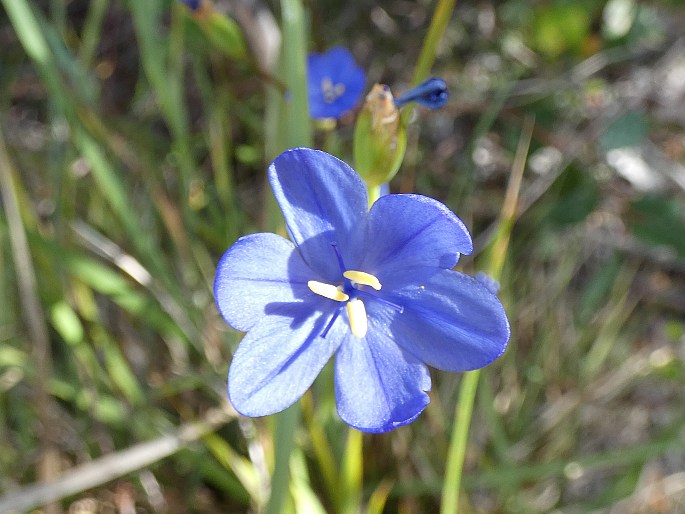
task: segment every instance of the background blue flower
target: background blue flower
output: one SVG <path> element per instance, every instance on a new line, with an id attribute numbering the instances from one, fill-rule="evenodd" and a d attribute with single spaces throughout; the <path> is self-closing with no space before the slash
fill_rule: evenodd
<path id="1" fill-rule="evenodd" d="M 202 0 L 180 0 L 180 2 L 184 4 L 190 9 L 194 11 L 198 10 L 199 9 L 202 2 Z"/>
<path id="2" fill-rule="evenodd" d="M 366 79 L 364 71 L 358 66 L 350 52 L 342 47 L 335 47 L 322 54 L 313 53 L 309 54 L 307 64 L 307 78 L 309 94 L 309 108 L 311 117 L 316 119 L 323 118 L 338 118 L 358 104 L 364 91 Z"/>
<path id="3" fill-rule="evenodd" d="M 297 148 L 281 154 L 269 168 L 269 177 L 293 242 L 274 234 L 251 234 L 240 239 L 224 254 L 217 268 L 215 291 L 217 306 L 228 323 L 239 330 L 248 332 L 235 354 L 229 372 L 228 395 L 237 411 L 252 417 L 275 413 L 290 406 L 307 390 L 328 360 L 335 355 L 336 402 L 341 419 L 355 428 L 370 432 L 383 432 L 414 421 L 429 402 L 430 379 L 426 365 L 453 372 L 482 368 L 504 352 L 509 336 L 509 324 L 499 299 L 477 280 L 452 270 L 461 254 L 472 252 L 472 241 L 464 224 L 445 205 L 422 195 L 384 195 L 368 210 L 366 188 L 358 175 L 347 164 L 324 152 Z"/>

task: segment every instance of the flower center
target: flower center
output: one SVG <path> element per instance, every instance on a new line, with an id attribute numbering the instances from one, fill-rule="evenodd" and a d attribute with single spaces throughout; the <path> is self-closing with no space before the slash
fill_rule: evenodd
<path id="1" fill-rule="evenodd" d="M 361 339 L 366 335 L 368 328 L 368 321 L 365 306 L 360 296 L 377 301 L 394 309 L 400 313 L 404 310 L 402 306 L 382 298 L 370 291 L 363 288 L 365 286 L 369 287 L 376 291 L 380 291 L 382 287 L 377 277 L 367 272 L 346 269 L 342 257 L 335 242 L 330 242 L 344 280 L 343 284 L 335 285 L 313 280 L 308 281 L 308 286 L 311 291 L 321 296 L 345 304 L 352 334 Z M 320 336 L 324 339 L 341 312 L 342 304 L 333 314 Z"/>
<path id="2" fill-rule="evenodd" d="M 365 272 L 353 270 L 345 270 L 343 276 L 349 283 L 348 287 L 334 285 L 312 280 L 307 282 L 309 289 L 313 292 L 328 299 L 340 302 L 346 302 L 346 308 L 351 331 L 356 337 L 361 338 L 365 336 L 368 329 L 368 323 L 365 306 L 363 302 L 357 295 L 362 292 L 357 286 L 367 286 L 371 287 L 375 290 L 380 290 L 382 286 L 377 278 L 373 275 Z M 337 317 L 337 313 L 330 322 L 322 335 L 324 337 Z"/>
<path id="3" fill-rule="evenodd" d="M 324 101 L 329 104 L 333 103 L 345 93 L 345 85 L 342 83 L 336 83 L 335 85 L 330 77 L 324 77 L 321 81 L 321 87 L 324 97 Z"/>

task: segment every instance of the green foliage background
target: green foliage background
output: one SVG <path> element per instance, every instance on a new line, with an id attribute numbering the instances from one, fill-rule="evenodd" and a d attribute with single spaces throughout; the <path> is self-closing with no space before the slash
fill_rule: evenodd
<path id="1" fill-rule="evenodd" d="M 517 149 L 531 127 L 518 205 L 505 229 L 509 244 L 501 275 L 501 292 L 513 329 L 508 353 L 481 373 L 468 443 L 459 505 L 462 512 L 682 512 L 685 508 L 684 356 L 685 352 L 685 96 L 682 30 L 685 14 L 682 2 L 463 1 L 446 11 L 444 33 L 433 41 L 427 31 L 436 7 L 432 2 L 346 2 L 216 3 L 215 16 L 194 16 L 182 4 L 159 0 L 89 0 L 53 1 L 1 0 L 0 23 L 0 512 L 45 507 L 43 511 L 153 512 L 436 512 L 440 506 L 461 376 L 435 372 L 431 404 L 416 422 L 386 435 L 354 435 L 336 418 L 331 370 L 327 368 L 294 412 L 264 419 L 241 419 L 226 403 L 224 378 L 241 335 L 227 327 L 214 308 L 211 286 L 217 259 L 241 234 L 280 227 L 265 179 L 265 167 L 282 149 L 307 142 L 351 161 L 353 112 L 330 131 L 312 126 L 302 106 L 302 55 L 340 44 L 352 49 L 372 82 L 383 82 L 402 93 L 421 72 L 422 48 L 436 58 L 430 73 L 446 78 L 451 90 L 451 104 L 436 113 L 416 108 L 408 128 L 407 156 L 390 189 L 434 195 L 464 219 L 476 239 L 476 254 L 459 265 L 470 273 L 483 268 L 492 248 Z M 285 41 L 279 65 L 269 70 L 266 57 L 280 55 L 262 47 L 276 33 Z M 59 491 L 40 483 L 71 473 L 73 488 Z M 265 14 L 274 21 L 270 29 L 256 22 Z M 283 101 L 286 88 L 296 92 L 292 102 Z"/>

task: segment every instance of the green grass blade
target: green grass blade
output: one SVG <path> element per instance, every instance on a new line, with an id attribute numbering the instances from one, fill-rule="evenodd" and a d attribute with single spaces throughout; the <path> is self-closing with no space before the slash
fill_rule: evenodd
<path id="1" fill-rule="evenodd" d="M 287 147 L 311 146 L 311 126 L 309 117 L 306 75 L 307 37 L 308 32 L 303 5 L 300 0 L 281 0 L 283 40 L 282 59 L 281 64 L 290 96 L 285 106 L 284 141 Z M 275 452 L 275 463 L 271 489 L 271 495 L 266 510 L 266 514 L 280 514 L 283 510 L 288 493 L 290 456 L 294 443 L 293 438 L 300 421 L 300 405 L 296 404 L 276 416 Z M 267 220 L 280 215 L 269 208 L 267 202 L 266 211 Z M 267 222 L 270 226 L 273 222 Z"/>
<path id="2" fill-rule="evenodd" d="M 353 428 L 349 428 L 341 470 L 341 480 L 338 499 L 339 511 L 342 514 L 353 514 L 361 511 L 363 471 L 363 456 L 362 452 L 363 444 L 363 433 Z"/>
<path id="3" fill-rule="evenodd" d="M 459 507 L 458 502 L 470 423 L 480 374 L 480 370 L 464 373 L 460 390 L 454 428 L 452 433 L 443 485 L 441 509 L 441 514 L 457 514 Z M 486 256 L 484 271 L 498 282 L 501 276 L 509 244 L 509 240 L 515 219 L 521 182 L 532 134 L 533 124 L 532 119 L 527 119 L 523 127 L 504 202 L 500 215 L 500 224 Z"/>

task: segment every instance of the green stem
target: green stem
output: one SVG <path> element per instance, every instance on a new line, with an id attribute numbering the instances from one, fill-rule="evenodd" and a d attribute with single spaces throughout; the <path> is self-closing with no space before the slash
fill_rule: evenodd
<path id="1" fill-rule="evenodd" d="M 362 497 L 363 457 L 363 441 L 362 432 L 349 427 L 345 452 L 341 468 L 340 486 L 338 501 L 338 511 L 342 514 L 355 514 L 361 511 Z"/>
<path id="2" fill-rule="evenodd" d="M 275 451 L 274 460 L 274 469 L 271 481 L 271 492 L 268 503 L 265 510 L 265 514 L 280 514 L 286 511 L 285 506 L 289 489 L 290 477 L 290 456 L 294 446 L 294 434 L 299 424 L 300 416 L 300 406 L 296 403 L 284 411 L 277 414 L 275 419 L 276 423 L 274 438 L 274 447 Z"/>
<path id="3" fill-rule="evenodd" d="M 480 370 L 465 373 L 460 390 L 454 428 L 451 438 L 443 486 L 441 510 L 441 514 L 456 514 L 458 510 L 458 501 L 469 429 L 480 372 Z M 522 177 L 529 148 L 534 124 L 533 118 L 526 118 L 522 131 L 511 172 L 500 217 L 498 229 L 486 255 L 486 264 L 483 269 L 493 278 L 499 281 L 501 276 L 509 243 L 510 234 L 515 220 Z"/>
<path id="4" fill-rule="evenodd" d="M 301 0 L 281 0 L 283 43 L 281 67 L 290 96 L 290 101 L 285 104 L 283 129 L 286 133 L 282 135 L 287 148 L 302 146 L 311 146 L 312 135 L 308 107 L 308 99 L 306 78 L 307 32 L 305 13 Z M 271 483 L 271 494 L 265 512 L 269 514 L 279 514 L 285 511 L 286 501 L 288 496 L 290 479 L 290 456 L 294 446 L 294 436 L 300 420 L 300 405 L 296 404 L 276 416 L 276 422 L 274 470 Z M 274 211 L 270 210 L 267 203 L 267 218 L 273 219 Z"/>
<path id="5" fill-rule="evenodd" d="M 476 391 L 480 374 L 480 370 L 464 373 L 459 395 L 456 418 L 452 434 L 450 447 L 448 452 L 447 465 L 442 491 L 441 514 L 456 514 L 458 510 L 458 500 L 461 483 L 462 471 Z"/>
<path id="6" fill-rule="evenodd" d="M 286 128 L 285 141 L 288 148 L 300 146 L 311 146 L 312 134 L 311 120 L 309 116 L 306 60 L 307 56 L 307 31 L 303 6 L 301 0 L 281 0 L 284 48 L 282 53 L 284 76 L 290 95 L 290 101 L 286 103 Z"/>
<path id="7" fill-rule="evenodd" d="M 427 78 L 434 63 L 439 43 L 451 19 L 456 4 L 456 0 L 439 0 L 434 12 L 429 29 L 424 41 L 415 69 L 412 84 L 414 87 Z M 402 117 L 405 122 L 410 119 L 415 104 L 411 103 L 404 107 Z"/>
<path id="8" fill-rule="evenodd" d="M 416 66 L 412 85 L 416 85 L 427 78 L 436 56 L 438 46 L 441 39 L 452 16 L 456 4 L 456 0 L 439 0 L 437 5 Z"/>
<path id="9" fill-rule="evenodd" d="M 373 204 L 379 197 L 380 199 L 381 193 L 381 186 L 370 186 L 368 187 L 368 191 L 369 209 Z"/>

